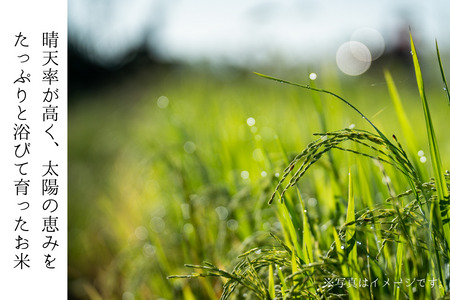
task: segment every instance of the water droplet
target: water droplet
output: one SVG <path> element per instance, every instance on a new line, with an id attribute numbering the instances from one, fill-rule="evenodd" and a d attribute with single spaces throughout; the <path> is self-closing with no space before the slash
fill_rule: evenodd
<path id="1" fill-rule="evenodd" d="M 442 88 L 444 89 L 442 90 L 447 91 L 447 88 L 445 87 Z"/>
<path id="2" fill-rule="evenodd" d="M 418 156 L 420 157 L 424 156 L 424 152 L 425 151 L 421 150 L 419 151 L 418 152 Z"/>
<path id="3" fill-rule="evenodd" d="M 275 177 L 279 177 L 279 173 L 275 173 Z"/>
<path id="4" fill-rule="evenodd" d="M 249 178 L 249 172 L 245 170 L 241 172 L 241 175 L 242 179 L 246 180 L 247 179 Z"/>
<path id="5" fill-rule="evenodd" d="M 423 157 L 420 157 L 420 162 L 422 163 L 426 163 L 427 159 L 425 156 L 421 156 Z"/>
<path id="6" fill-rule="evenodd" d="M 409 52 L 411 53 L 409 54 L 414 55 L 414 52 L 412 51 Z"/>
<path id="7" fill-rule="evenodd" d="M 317 74 L 313 72 L 314 73 L 310 73 L 309 76 L 310 80 L 314 80 L 317 79 Z"/>
<path id="8" fill-rule="evenodd" d="M 363 244 L 359 241 L 357 241 L 358 246 L 359 245 L 361 245 Z"/>
<path id="9" fill-rule="evenodd" d="M 259 249 L 255 251 L 255 254 L 261 254 L 261 249 Z"/>
<path id="10" fill-rule="evenodd" d="M 261 174 L 262 177 L 266 177 L 267 176 L 267 172 L 266 171 L 262 171 Z"/>
<path id="11" fill-rule="evenodd" d="M 339 247 L 343 250 L 345 249 L 344 246 Z"/>

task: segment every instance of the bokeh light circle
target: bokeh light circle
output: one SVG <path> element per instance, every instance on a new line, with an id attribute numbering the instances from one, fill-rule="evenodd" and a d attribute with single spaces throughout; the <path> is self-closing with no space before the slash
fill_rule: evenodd
<path id="1" fill-rule="evenodd" d="M 355 31 L 351 36 L 351 40 L 356 42 L 360 42 L 367 46 L 370 52 L 372 57 L 372 61 L 378 59 L 384 52 L 385 48 L 385 44 L 384 39 L 380 32 L 372 28 L 364 27 Z"/>
<path id="2" fill-rule="evenodd" d="M 338 66 L 341 71 L 348 75 L 355 76 L 360 75 L 367 71 L 370 67 L 372 59 L 370 51 L 367 46 L 366 46 L 360 42 L 353 41 L 349 41 L 341 45 L 337 51 L 336 56 L 336 61 Z"/>

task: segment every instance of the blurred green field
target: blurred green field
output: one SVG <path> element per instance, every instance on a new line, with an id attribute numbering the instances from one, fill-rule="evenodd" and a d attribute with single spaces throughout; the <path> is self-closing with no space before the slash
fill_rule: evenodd
<path id="1" fill-rule="evenodd" d="M 232 270 L 239 254 L 256 247 L 274 248 L 277 244 L 269 232 L 282 237 L 284 233 L 277 198 L 271 207 L 267 203 L 282 172 L 292 158 L 316 138 L 313 133 L 351 128 L 373 131 L 361 117 L 342 103 L 328 95 L 316 94 L 323 106 L 322 115 L 317 111 L 312 92 L 264 79 L 248 72 L 212 72 L 197 68 L 181 68 L 144 73 L 100 90 L 77 94 L 69 110 L 69 294 L 75 299 L 219 299 L 224 280 L 220 278 L 166 279 L 170 275 L 191 273 L 183 264 L 200 264 L 205 260 L 223 269 Z M 327 157 L 317 162 L 298 183 L 313 233 L 317 239 L 316 252 L 326 249 L 333 241 L 331 229 L 345 223 L 349 168 L 353 176 L 356 211 L 383 201 L 390 196 L 388 189 L 383 187 L 381 173 L 372 160 L 346 152 L 332 151 L 332 161 Z M 417 152 L 422 149 L 429 158 L 427 138 L 422 109 L 412 68 L 390 69 L 414 132 L 404 137 L 381 68 L 358 78 L 341 77 L 333 68 L 323 67 L 312 70 L 318 74 L 316 85 L 339 94 L 356 106 L 389 137 L 394 133 L 411 158 L 418 161 Z M 424 73 L 435 128 L 440 145 L 444 169 L 450 167 L 450 142 L 448 134 L 450 112 L 437 69 L 430 69 L 436 74 Z M 309 84 L 306 68 L 273 75 L 296 82 Z M 387 172 L 397 193 L 408 190 L 408 183 L 387 166 Z M 431 178 L 432 168 L 429 160 L 419 166 L 425 178 Z M 411 143 L 411 135 L 418 143 Z"/>

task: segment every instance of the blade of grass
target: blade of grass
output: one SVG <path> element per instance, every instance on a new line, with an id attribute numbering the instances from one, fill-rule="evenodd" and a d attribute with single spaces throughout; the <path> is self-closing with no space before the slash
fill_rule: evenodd
<path id="1" fill-rule="evenodd" d="M 308 218 L 303 201 L 301 197 L 300 193 L 297 188 L 299 198 L 301 203 L 301 213 L 303 221 L 303 255 L 307 264 L 311 263 L 315 260 L 313 258 L 312 249 L 313 241 L 308 220 Z"/>
<path id="2" fill-rule="evenodd" d="M 402 236 L 397 244 L 396 262 L 395 275 L 395 283 L 399 283 L 402 282 L 402 268 L 404 252 L 404 244 L 403 242 L 404 240 Z M 401 286 L 397 286 L 394 290 L 394 299 L 399 300 L 400 298 L 402 288 Z"/>
<path id="3" fill-rule="evenodd" d="M 286 294 L 287 289 L 290 287 L 286 281 L 284 273 L 281 267 L 282 266 L 277 266 L 278 272 L 278 278 L 279 276 L 281 286 L 281 290 L 283 298 L 283 300 Z M 293 255 L 295 256 L 294 252 L 293 250 Z M 296 261 L 295 260 L 295 265 L 296 265 Z M 292 262 L 293 263 L 294 265 L 294 262 Z"/>
<path id="4" fill-rule="evenodd" d="M 341 242 L 339 235 L 334 227 L 333 228 L 333 234 L 335 243 L 336 251 L 338 258 L 339 263 L 340 261 L 342 271 L 344 276 L 348 276 L 348 271 L 347 265 L 343 263 L 344 261 L 344 249 Z"/>
<path id="5" fill-rule="evenodd" d="M 279 216 L 279 220 L 281 221 L 286 243 L 291 249 L 294 248 L 299 256 L 300 260 L 304 263 L 306 259 L 303 254 L 303 251 L 301 251 L 301 247 L 298 241 L 296 231 L 289 212 L 287 208 L 285 203 L 284 202 L 280 204 L 280 213 L 282 217 L 280 218 Z"/>
<path id="6" fill-rule="evenodd" d="M 447 96 L 448 101 L 449 101 L 448 105 L 450 106 L 450 92 L 448 89 L 448 87 L 444 71 L 440 55 L 438 44 L 437 40 L 435 42 L 436 44 L 436 48 L 437 56 L 439 64 L 441 74 L 444 86 L 444 88 L 443 88 Z"/>
<path id="7" fill-rule="evenodd" d="M 431 114 L 426 97 L 425 93 L 424 84 L 420 67 L 411 32 L 410 35 L 411 45 L 414 67 L 416 75 L 417 84 L 423 108 L 425 119 L 432 162 L 436 183 L 436 186 L 439 199 L 441 201 L 448 197 L 448 191 L 447 186 L 445 183 L 445 179 L 440 156 L 438 144 L 433 125 L 432 121 Z M 448 214 L 447 217 L 450 217 Z"/>
<path id="8" fill-rule="evenodd" d="M 300 205 L 301 214 L 303 222 L 302 235 L 301 239 L 303 244 L 301 246 L 298 239 L 293 240 L 294 245 L 292 253 L 293 255 L 292 261 L 296 259 L 295 254 L 296 250 L 301 260 L 306 264 L 310 264 L 314 262 L 312 253 L 312 249 L 313 241 L 305 208 L 306 208 L 300 193 L 299 189 L 297 189 L 297 195 Z M 283 208 L 284 216 L 289 218 L 288 222 L 288 226 L 292 239 L 297 236 L 295 232 L 295 228 L 293 222 L 291 218 L 291 214 L 297 213 L 289 209 L 288 204 L 290 200 L 287 200 L 281 204 Z M 305 274 L 313 273 L 315 268 L 311 268 L 311 270 Z M 314 294 L 314 288 L 310 287 L 309 290 Z M 312 276 L 310 278 L 312 284 L 315 282 Z"/>
<path id="9" fill-rule="evenodd" d="M 274 273 L 273 266 L 271 263 L 269 266 L 269 276 L 268 289 L 270 297 L 270 299 L 274 299 L 275 297 L 275 286 Z"/>
<path id="10" fill-rule="evenodd" d="M 416 278 L 415 273 L 414 275 L 411 271 L 411 269 L 408 263 L 406 263 L 403 265 L 404 269 L 405 278 L 408 278 L 410 281 L 412 278 Z M 410 285 L 406 284 L 407 291 L 409 298 L 410 299 L 414 299 L 414 293 L 412 285 Z M 417 264 L 416 260 L 414 256 L 412 256 L 412 260 L 413 270 Z M 407 255 L 406 253 L 405 256 Z"/>
<path id="11" fill-rule="evenodd" d="M 295 248 L 293 248 L 292 251 L 292 257 L 291 262 L 292 274 L 294 274 L 299 271 L 299 270 L 298 266 L 295 252 Z"/>
<path id="12" fill-rule="evenodd" d="M 353 224 L 346 226 L 346 247 L 345 252 L 348 257 L 348 263 L 350 267 L 349 274 L 357 283 L 358 281 L 358 275 L 357 271 L 358 265 L 357 249 L 356 236 L 355 213 L 355 207 L 353 191 L 353 184 L 352 179 L 351 172 L 349 169 L 349 177 L 348 200 L 347 215 L 346 220 L 346 224 Z M 359 293 L 357 289 L 349 288 L 348 290 L 350 299 L 359 299 Z"/>
<path id="13" fill-rule="evenodd" d="M 191 289 L 189 285 L 184 285 L 182 289 L 183 291 L 183 296 L 184 300 L 195 300 L 195 296 L 193 294 Z"/>
<path id="14" fill-rule="evenodd" d="M 396 86 L 390 72 L 385 69 L 384 74 L 388 89 L 390 97 L 392 100 L 396 113 L 397 118 L 398 118 L 403 135 L 405 139 L 408 144 L 408 148 L 414 150 L 418 150 L 418 143 L 416 138 L 415 133 L 408 118 L 408 116 L 403 107 L 401 99 Z"/>
<path id="15" fill-rule="evenodd" d="M 447 222 L 444 226 L 440 215 L 444 213 L 446 218 L 450 218 L 450 212 L 444 212 L 447 205 L 444 205 L 444 201 L 448 198 L 448 191 L 442 166 L 437 140 L 432 121 L 431 114 L 426 97 L 423 79 L 412 35 L 410 31 L 410 37 L 411 49 L 416 77 L 417 84 L 422 104 L 427 131 L 428 141 L 430 152 L 438 199 L 438 205 L 435 205 L 434 200 L 431 204 L 430 213 L 430 232 L 434 230 L 433 226 L 437 226 L 439 232 L 443 232 L 446 245 L 444 250 L 447 255 L 449 254 L 450 236 L 450 224 Z M 435 269 L 435 273 L 440 274 L 441 281 L 445 291 L 449 289 L 447 281 L 443 274 L 448 278 L 448 262 L 442 267 L 435 266 L 439 269 L 438 273 Z M 439 265 L 439 255 L 435 252 Z M 435 234 L 433 238 L 437 238 Z M 441 297 L 442 295 L 443 291 L 441 291 Z"/>

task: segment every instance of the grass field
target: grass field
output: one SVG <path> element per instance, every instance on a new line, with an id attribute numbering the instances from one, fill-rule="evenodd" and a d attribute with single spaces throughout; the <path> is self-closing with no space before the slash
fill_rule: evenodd
<path id="1" fill-rule="evenodd" d="M 446 247 L 438 246 L 441 239 L 430 237 L 434 223 L 427 219 L 434 209 L 422 215 L 420 206 L 433 207 L 434 183 L 424 186 L 422 202 L 417 202 L 412 192 L 402 197 L 395 196 L 411 189 L 410 181 L 401 171 L 379 158 L 390 151 L 368 122 L 342 102 L 332 96 L 265 79 L 248 72 L 224 72 L 220 75 L 200 69 L 182 67 L 142 76 L 93 92 L 78 95 L 69 108 L 69 286 L 72 297 L 82 299 L 219 299 L 228 277 L 234 276 L 225 288 L 231 299 L 347 299 L 427 299 L 441 297 L 448 289 L 438 287 L 440 278 L 449 278 Z M 434 173 L 423 110 L 411 61 L 409 67 L 389 69 L 401 99 L 404 112 L 393 102 L 392 88 L 381 68 L 357 78 L 341 77 L 333 67 L 325 66 L 311 70 L 301 69 L 269 74 L 291 81 L 327 89 L 343 97 L 357 107 L 395 145 L 394 134 L 423 182 L 429 182 Z M 334 132 L 346 128 L 347 140 L 315 161 L 294 187 L 288 189 L 282 202 L 277 194 L 270 206 L 268 202 L 285 170 L 295 172 L 303 162 L 288 165 L 308 145 L 321 137 L 312 134 Z M 450 165 L 450 142 L 448 135 L 450 110 L 438 68 L 423 68 L 427 96 L 444 170 Z M 189 279 L 167 277 L 171 275 L 187 275 L 193 273 L 214 275 Z M 310 83 L 309 72 L 317 72 L 318 78 Z M 370 131 L 363 138 L 356 130 Z M 197 265 L 198 269 L 186 268 L 183 264 Z"/>

